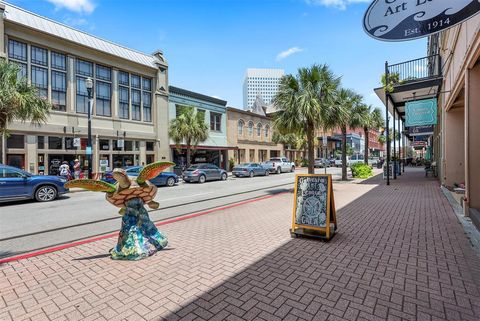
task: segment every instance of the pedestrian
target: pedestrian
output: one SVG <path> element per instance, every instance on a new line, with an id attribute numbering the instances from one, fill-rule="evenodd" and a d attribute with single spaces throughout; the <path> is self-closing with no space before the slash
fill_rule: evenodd
<path id="1" fill-rule="evenodd" d="M 81 167 L 80 163 L 78 159 L 75 159 L 74 162 L 74 175 L 75 179 L 80 179 L 81 173 Z"/>
<path id="2" fill-rule="evenodd" d="M 71 175 L 69 166 L 67 161 L 63 161 L 62 164 L 59 169 L 59 175 L 63 177 L 68 180 L 71 178 Z"/>

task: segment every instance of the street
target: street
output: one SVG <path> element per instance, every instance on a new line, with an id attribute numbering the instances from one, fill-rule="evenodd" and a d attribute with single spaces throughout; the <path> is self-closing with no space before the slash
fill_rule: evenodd
<path id="1" fill-rule="evenodd" d="M 1 204 L 0 229 L 0 257 L 5 257 L 64 243 L 82 239 L 119 230 L 121 217 L 118 213 L 119 209 L 114 207 L 105 200 L 105 193 L 81 191 L 68 194 L 53 202 L 41 203 L 30 201 L 6 203 Z M 214 181 L 203 184 L 192 184 L 180 182 L 177 186 L 171 188 L 165 187 L 159 187 L 155 200 L 160 203 L 160 210 L 149 210 L 152 221 L 158 221 L 268 195 L 289 191 L 293 187 L 294 173 L 284 173 L 280 175 L 271 175 L 267 177 L 241 178 L 229 177 L 227 181 Z M 333 175 L 334 180 L 341 177 L 341 168 L 328 168 L 327 172 Z M 298 169 L 296 173 L 305 173 L 307 169 Z M 316 169 L 316 173 L 324 173 L 324 169 Z"/>

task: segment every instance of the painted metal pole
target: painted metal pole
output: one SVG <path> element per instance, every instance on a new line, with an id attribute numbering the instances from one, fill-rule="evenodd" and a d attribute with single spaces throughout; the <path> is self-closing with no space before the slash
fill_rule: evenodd
<path id="1" fill-rule="evenodd" d="M 393 179 L 397 179 L 397 168 L 398 159 L 396 151 L 396 120 L 395 122 L 396 114 L 396 109 L 394 105 L 393 108 L 393 132 L 392 136 L 393 142 L 393 157 L 394 161 L 393 170 Z"/>
<path id="2" fill-rule="evenodd" d="M 404 161 L 403 166 L 403 171 L 405 174 L 405 164 L 407 161 L 407 136 L 405 135 L 404 134 L 402 139 L 403 153 L 403 157 Z M 402 122 L 402 127 L 405 132 L 405 124 L 406 123 Z"/>
<path id="3" fill-rule="evenodd" d="M 88 163 L 88 179 L 92 179 L 92 147 L 91 126 L 91 119 L 93 111 L 92 112 L 93 100 L 93 83 L 92 79 L 88 78 L 86 81 L 86 84 L 88 96 L 88 127 L 87 146 L 86 151 Z"/>
<path id="4" fill-rule="evenodd" d="M 402 136 L 403 134 L 400 125 L 400 113 L 398 116 L 397 126 L 399 134 L 398 149 L 398 157 L 399 161 L 398 165 L 399 167 L 398 171 L 398 175 L 401 175 L 401 171 L 403 160 L 404 155 L 403 155 L 401 147 L 402 143 Z"/>
<path id="5" fill-rule="evenodd" d="M 385 101 L 386 109 L 386 121 L 385 125 L 386 145 L 387 145 L 386 152 L 387 153 L 386 158 L 387 183 L 387 185 L 390 185 L 390 173 L 389 169 L 390 163 L 390 142 L 388 138 L 389 136 L 389 113 L 388 108 L 389 100 L 389 96 L 388 92 L 387 87 L 389 81 L 388 72 L 388 63 L 386 60 L 385 65 L 385 97 L 386 103 Z"/>

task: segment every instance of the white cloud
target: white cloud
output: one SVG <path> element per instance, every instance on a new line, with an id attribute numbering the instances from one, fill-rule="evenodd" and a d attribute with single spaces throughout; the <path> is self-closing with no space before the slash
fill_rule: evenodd
<path id="1" fill-rule="evenodd" d="M 89 14 L 93 12 L 95 8 L 95 5 L 92 0 L 46 0 L 49 2 L 53 4 L 57 10 L 64 8 L 65 9 L 79 13 L 84 13 Z"/>
<path id="2" fill-rule="evenodd" d="M 346 10 L 347 6 L 353 3 L 368 3 L 372 1 L 370 0 L 305 0 L 307 4 L 315 5 L 319 5 L 328 7 L 332 7 L 337 8 L 341 10 Z"/>
<path id="3" fill-rule="evenodd" d="M 276 56 L 276 60 L 279 61 L 287 57 L 296 53 L 301 52 L 304 50 L 298 47 L 293 47 L 281 52 Z"/>

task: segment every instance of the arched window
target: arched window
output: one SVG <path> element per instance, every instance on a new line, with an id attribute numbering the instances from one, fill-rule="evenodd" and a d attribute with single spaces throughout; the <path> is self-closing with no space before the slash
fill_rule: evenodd
<path id="1" fill-rule="evenodd" d="M 264 129 L 264 133 L 265 139 L 268 139 L 269 135 L 269 131 L 270 129 L 269 125 L 266 125 Z"/>
<path id="2" fill-rule="evenodd" d="M 238 136 L 242 136 L 243 134 L 243 129 L 245 124 L 243 120 L 240 119 L 238 122 Z"/>
<path id="3" fill-rule="evenodd" d="M 248 126 L 248 132 L 249 136 L 252 136 L 253 135 L 253 131 L 254 125 L 252 121 L 249 121 Z"/>
<path id="4" fill-rule="evenodd" d="M 257 136 L 260 137 L 261 135 L 262 129 L 262 125 L 263 124 L 259 123 L 257 125 Z"/>

